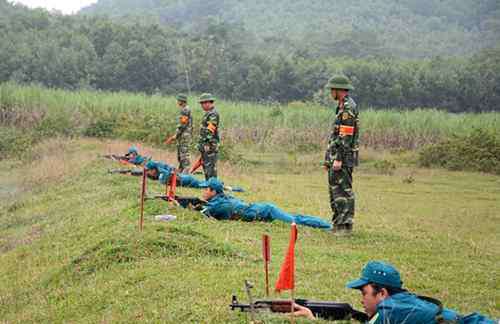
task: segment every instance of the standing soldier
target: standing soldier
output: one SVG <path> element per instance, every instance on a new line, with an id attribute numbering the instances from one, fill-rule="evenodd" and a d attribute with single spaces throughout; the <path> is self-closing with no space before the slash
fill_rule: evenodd
<path id="1" fill-rule="evenodd" d="M 217 160 L 219 149 L 219 144 L 220 140 L 219 133 L 219 114 L 215 108 L 214 103 L 215 99 L 213 95 L 209 93 L 205 93 L 200 96 L 200 100 L 201 108 L 206 112 L 201 121 L 200 132 L 200 139 L 198 143 L 198 149 L 200 152 L 203 165 L 203 171 L 207 180 L 213 177 L 217 178 Z"/>
<path id="2" fill-rule="evenodd" d="M 336 75 L 329 80 L 328 87 L 331 91 L 331 97 L 339 103 L 336 109 L 336 115 L 325 156 L 325 166 L 328 171 L 328 175 L 330 203 L 333 214 L 332 219 L 334 233 L 343 234 L 351 234 L 353 226 L 353 221 L 355 206 L 355 196 L 352 190 L 352 174 L 353 168 L 357 163 L 357 158 L 359 131 L 359 123 L 358 112 L 355 102 L 349 96 L 349 91 L 354 89 L 350 81 L 346 76 L 340 75 Z"/>
<path id="3" fill-rule="evenodd" d="M 199 143 L 198 144 L 198 149 L 201 155 L 202 164 L 206 180 L 210 179 L 212 177 L 217 177 L 217 167 L 218 151 L 220 139 L 219 134 L 219 125 L 220 121 L 218 112 L 216 111 L 214 103 L 215 99 L 213 95 L 209 93 L 205 93 L 200 96 L 199 101 L 205 113 L 201 122 Z"/>
<path id="4" fill-rule="evenodd" d="M 178 170 L 181 174 L 189 171 L 190 161 L 190 155 L 189 150 L 192 140 L 192 120 L 191 111 L 187 104 L 187 96 L 183 94 L 180 94 L 176 96 L 177 102 L 177 106 L 180 108 L 180 112 L 177 129 L 176 133 L 165 141 L 166 144 L 170 144 L 175 141 L 177 145 L 177 157 L 179 164 Z"/>

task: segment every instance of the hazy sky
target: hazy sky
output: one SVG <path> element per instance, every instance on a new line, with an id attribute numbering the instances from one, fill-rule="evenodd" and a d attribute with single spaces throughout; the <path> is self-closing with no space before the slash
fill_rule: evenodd
<path id="1" fill-rule="evenodd" d="M 93 3 L 97 2 L 97 0 L 11 0 L 11 2 L 17 3 L 21 3 L 29 7 L 34 8 L 41 7 L 49 10 L 53 9 L 57 9 L 65 14 L 69 14 L 74 13 L 83 7 Z"/>

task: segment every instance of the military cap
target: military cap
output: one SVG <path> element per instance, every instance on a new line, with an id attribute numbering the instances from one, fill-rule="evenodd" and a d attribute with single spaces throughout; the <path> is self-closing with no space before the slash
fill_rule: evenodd
<path id="1" fill-rule="evenodd" d="M 334 75 L 328 82 L 328 83 L 327 87 L 331 89 L 339 89 L 350 90 L 354 90 L 354 88 L 349 79 L 344 75 Z"/>
<path id="2" fill-rule="evenodd" d="M 176 100 L 179 101 L 186 102 L 187 104 L 188 99 L 187 95 L 183 94 L 179 94 L 176 96 Z"/>
<path id="3" fill-rule="evenodd" d="M 138 150 L 136 146 L 131 146 L 130 148 L 129 146 L 128 153 L 129 154 L 138 154 Z"/>
<path id="4" fill-rule="evenodd" d="M 361 278 L 350 282 L 347 285 L 348 288 L 355 289 L 360 289 L 367 284 L 372 283 L 387 287 L 398 288 L 402 288 L 402 282 L 398 270 L 392 265 L 388 263 L 380 261 L 369 261 L 362 271 Z"/>
<path id="5" fill-rule="evenodd" d="M 224 190 L 224 184 L 219 179 L 215 177 L 211 177 L 207 182 L 207 187 L 213 190 L 217 193 L 222 193 Z"/>
<path id="6" fill-rule="evenodd" d="M 201 103 L 211 101 L 215 101 L 215 97 L 212 94 L 208 93 L 204 93 L 200 96 L 199 101 Z"/>

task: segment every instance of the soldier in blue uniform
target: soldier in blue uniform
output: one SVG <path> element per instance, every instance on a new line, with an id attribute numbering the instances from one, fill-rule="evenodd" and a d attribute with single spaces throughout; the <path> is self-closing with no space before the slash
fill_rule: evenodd
<path id="1" fill-rule="evenodd" d="M 437 300 L 429 297 L 418 296 L 403 289 L 401 278 L 397 269 L 392 265 L 388 263 L 379 261 L 370 261 L 364 268 L 359 279 L 352 281 L 347 284 L 348 288 L 360 290 L 362 297 L 362 303 L 367 314 L 370 317 L 369 324 L 435 324 L 443 323 L 472 324 L 496 324 L 496 322 L 477 313 L 473 313 L 465 316 L 460 316 L 457 312 L 443 307 L 441 303 Z M 298 305 L 296 315 L 303 316 L 313 319 L 314 317 L 310 310 Z"/>
<path id="2" fill-rule="evenodd" d="M 218 178 L 210 178 L 207 182 L 207 187 L 204 192 L 203 199 L 207 202 L 203 207 L 202 212 L 205 216 L 212 217 L 219 220 L 265 221 L 268 222 L 278 220 L 289 223 L 295 222 L 297 225 L 301 225 L 325 229 L 331 229 L 331 224 L 321 218 L 307 215 L 293 214 L 287 213 L 270 203 L 247 203 L 224 193 L 224 185 Z"/>
<path id="3" fill-rule="evenodd" d="M 153 179 L 158 180 L 163 184 L 167 184 L 170 180 L 170 178 L 175 171 L 175 168 L 165 163 L 157 161 L 149 160 L 145 166 L 146 172 L 148 177 Z M 181 173 L 177 173 L 177 186 L 196 188 L 206 188 L 206 181 L 200 180 L 190 174 Z"/>
<path id="4" fill-rule="evenodd" d="M 133 146 L 129 148 L 127 154 L 124 156 L 127 156 L 128 160 L 125 160 L 129 163 L 136 165 L 141 165 L 145 162 L 146 158 L 140 155 L 137 148 L 134 146 Z"/>

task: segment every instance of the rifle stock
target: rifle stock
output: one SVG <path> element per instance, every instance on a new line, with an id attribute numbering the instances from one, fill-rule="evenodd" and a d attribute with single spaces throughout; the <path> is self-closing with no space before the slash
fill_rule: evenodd
<path id="1" fill-rule="evenodd" d="M 342 303 L 327 301 L 313 301 L 305 299 L 295 299 L 294 302 L 299 305 L 309 308 L 314 315 L 316 317 L 329 320 L 348 320 L 353 319 L 363 323 L 368 320 L 368 316 L 364 313 L 353 309 L 351 305 L 347 303 Z M 266 310 L 279 313 L 289 313 L 291 309 L 290 300 L 257 300 L 252 303 L 252 305 L 248 304 L 240 304 L 237 299 L 237 297 L 233 295 L 231 305 L 230 303 L 231 310 L 239 309 L 243 312 L 248 312 L 252 309 L 256 311 Z"/>
<path id="2" fill-rule="evenodd" d="M 175 195 L 173 200 L 175 201 L 182 207 L 185 208 L 190 208 L 195 210 L 199 210 L 203 209 L 203 207 L 207 202 L 204 200 L 197 197 L 184 197 Z M 147 200 L 154 199 L 160 199 L 168 202 L 172 201 L 171 197 L 167 195 L 153 195 L 155 196 L 146 197 Z"/>

